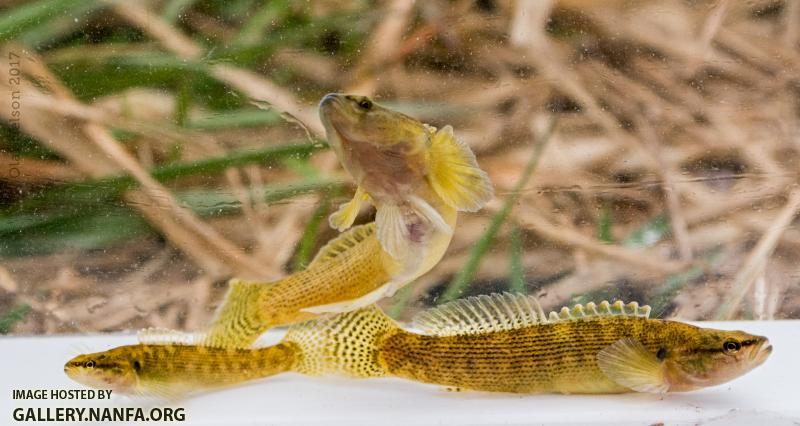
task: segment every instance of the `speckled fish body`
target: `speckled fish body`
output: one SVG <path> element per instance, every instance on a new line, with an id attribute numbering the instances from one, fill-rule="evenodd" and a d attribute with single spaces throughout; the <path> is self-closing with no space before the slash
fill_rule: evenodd
<path id="1" fill-rule="evenodd" d="M 496 392 L 534 393 L 561 393 L 682 392 L 717 385 L 741 376 L 764 362 L 773 349 L 766 338 L 739 331 L 726 331 L 698 327 L 680 322 L 649 318 L 649 307 L 623 302 L 578 305 L 545 315 L 531 297 L 507 294 L 497 294 L 455 301 L 419 315 L 415 322 L 416 332 L 404 330 L 374 306 L 301 323 L 291 327 L 280 344 L 268 348 L 246 349 L 218 349 L 186 344 L 179 349 L 155 352 L 148 346 L 154 343 L 152 338 L 145 338 L 145 349 L 129 346 L 97 354 L 82 355 L 66 365 L 73 378 L 91 386 L 124 382 L 119 378 L 141 375 L 148 366 L 162 373 L 142 382 L 164 394 L 169 394 L 171 387 L 184 390 L 188 374 L 199 388 L 226 385 L 288 371 L 312 375 L 337 375 L 359 378 L 391 376 L 462 389 Z M 91 379 L 85 371 L 77 372 L 81 364 L 95 359 L 95 370 L 101 363 L 101 354 L 107 365 L 109 359 L 123 360 L 106 381 Z M 142 358 L 149 351 L 162 354 Z M 170 368 L 159 363 L 174 363 Z"/>

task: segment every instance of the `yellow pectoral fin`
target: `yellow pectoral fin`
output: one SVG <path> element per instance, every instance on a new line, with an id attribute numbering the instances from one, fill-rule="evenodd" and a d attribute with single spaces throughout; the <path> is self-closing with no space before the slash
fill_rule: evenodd
<path id="1" fill-rule="evenodd" d="M 474 155 L 468 146 L 454 137 L 452 127 L 447 125 L 434 134 L 431 141 L 430 156 L 430 172 L 428 178 L 430 185 L 446 204 L 461 211 L 476 211 L 483 207 L 493 196 L 493 189 L 488 176 L 478 165 Z"/>
<path id="2" fill-rule="evenodd" d="M 656 354 L 651 353 L 637 340 L 630 338 L 624 338 L 605 348 L 597 354 L 597 364 L 601 371 L 611 380 L 619 385 L 639 392 L 656 393 L 666 393 L 669 389 L 669 385 L 666 380 L 663 363 L 657 358 Z"/>
<path id="3" fill-rule="evenodd" d="M 334 228 L 341 232 L 351 227 L 357 217 L 361 207 L 362 202 L 369 200 L 369 196 L 359 185 L 353 198 L 347 203 L 340 205 L 339 209 L 329 217 L 329 222 L 332 228 Z"/>
<path id="4" fill-rule="evenodd" d="M 358 298 L 341 302 L 315 306 L 307 308 L 301 309 L 301 311 L 317 314 L 336 313 L 350 312 L 370 305 L 387 296 L 387 293 L 392 290 L 391 286 L 387 284 L 365 295 Z"/>

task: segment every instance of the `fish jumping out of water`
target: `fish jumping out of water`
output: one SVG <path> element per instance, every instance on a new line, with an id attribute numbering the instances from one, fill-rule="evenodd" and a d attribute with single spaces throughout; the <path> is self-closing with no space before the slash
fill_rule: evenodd
<path id="1" fill-rule="evenodd" d="M 152 393 L 168 396 L 228 385 L 291 371 L 317 376 L 330 374 L 358 378 L 394 376 L 439 385 L 481 391 L 527 393 L 562 393 L 683 392 L 716 385 L 735 379 L 762 364 L 773 350 L 767 338 L 740 331 L 726 331 L 699 327 L 675 321 L 649 318 L 650 307 L 623 302 L 578 305 L 545 315 L 534 298 L 506 293 L 458 300 L 420 314 L 414 321 L 419 333 L 406 331 L 374 306 L 293 325 L 279 344 L 261 348 L 220 348 L 205 346 L 160 332 L 145 332 L 139 344 L 78 356 L 65 364 L 66 375 L 85 385 L 128 393 Z"/>

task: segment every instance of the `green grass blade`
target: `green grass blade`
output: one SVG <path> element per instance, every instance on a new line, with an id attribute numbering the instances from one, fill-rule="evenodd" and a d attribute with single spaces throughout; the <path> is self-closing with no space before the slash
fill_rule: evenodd
<path id="1" fill-rule="evenodd" d="M 655 217 L 633 232 L 623 241 L 623 246 L 630 248 L 638 248 L 649 247 L 657 243 L 670 233 L 670 226 L 667 214 L 660 214 Z"/>
<path id="2" fill-rule="evenodd" d="M 34 197 L 30 197 L 13 206 L 0 215 L 0 233 L 11 228 L 3 221 L 12 220 L 14 216 L 47 206 L 57 205 L 66 213 L 70 213 L 70 207 L 78 203 L 80 208 L 85 208 L 85 203 L 110 203 L 124 191 L 137 185 L 136 180 L 126 174 L 97 180 L 84 181 L 79 183 L 55 186 Z M 303 143 L 273 146 L 256 150 L 247 150 L 233 151 L 221 156 L 189 162 L 170 164 L 154 168 L 150 173 L 157 181 L 164 182 L 183 177 L 202 174 L 207 175 L 220 172 L 230 167 L 237 167 L 258 163 L 273 163 L 286 158 L 303 158 L 326 146 L 320 143 L 316 144 Z"/>
<path id="3" fill-rule="evenodd" d="M 27 224 L 30 225 L 13 232 L 8 232 L 0 241 L 0 257 L 16 257 L 47 254 L 70 249 L 97 249 L 106 247 L 153 232 L 147 222 L 124 204 L 110 208 L 103 206 L 96 206 L 90 209 L 73 211 L 71 215 L 61 216 Z M 241 209 L 240 200 L 231 192 L 202 190 L 178 191 L 175 196 L 196 214 L 202 217 L 215 217 L 239 213 Z M 270 204 L 276 203 L 299 195 L 323 191 L 333 193 L 344 185 L 341 181 L 320 178 L 289 184 L 271 185 L 251 190 L 253 198 L 259 198 Z M 6 222 L 0 219 L 0 224 Z"/>
<path id="4" fill-rule="evenodd" d="M 386 312 L 388 316 L 394 319 L 399 319 L 405 310 L 407 305 L 410 300 L 413 293 L 413 283 L 409 283 L 398 291 L 394 297 L 395 302 L 388 308 Z"/>
<path id="5" fill-rule="evenodd" d="M 487 229 L 473 247 L 465 265 L 455 276 L 439 299 L 439 303 L 444 303 L 458 298 L 468 286 L 472 280 L 479 266 L 481 260 L 491 246 L 501 226 L 505 221 L 519 197 L 520 191 L 524 188 L 537 165 L 542 153 L 554 130 L 557 119 L 553 118 L 541 142 L 535 145 L 530 158 L 520 178 L 511 192 L 506 198 L 501 209 L 494 215 Z"/>
<path id="6" fill-rule="evenodd" d="M 29 28 L 36 27 L 46 26 L 49 21 L 63 14 L 70 9 L 80 6 L 83 2 L 84 4 L 89 0 L 42 0 L 24 4 L 5 10 L 4 16 L 0 17 L 0 41 L 6 41 L 13 38 Z"/>
<path id="7" fill-rule="evenodd" d="M 266 28 L 270 25 L 279 23 L 290 11 L 290 2 L 286 0 L 272 0 L 263 5 L 244 25 L 234 41 L 234 45 L 252 45 L 258 43 L 263 37 L 266 31 Z"/>
<path id="8" fill-rule="evenodd" d="M 24 320 L 31 310 L 30 306 L 26 304 L 18 304 L 6 313 L 0 316 L 0 334 L 8 334 L 16 324 Z"/>
<path id="9" fill-rule="evenodd" d="M 284 121 L 277 112 L 273 111 L 247 109 L 228 112 L 222 112 L 214 114 L 204 118 L 191 121 L 187 124 L 188 128 L 199 130 L 215 130 L 233 128 L 238 128 L 268 126 L 281 125 Z"/>
<path id="10" fill-rule="evenodd" d="M 170 23 L 176 21 L 182 12 L 190 8 L 197 0 L 169 0 L 164 7 L 161 14 L 161 18 Z"/>
<path id="11" fill-rule="evenodd" d="M 175 197 L 193 210 L 198 215 L 204 217 L 214 217 L 239 213 L 241 208 L 240 201 L 232 192 L 216 190 L 189 190 L 177 192 Z M 297 196 L 322 191 L 334 191 L 342 185 L 342 181 L 323 178 L 307 179 L 289 184 L 266 185 L 260 188 L 250 188 L 250 197 L 254 199 L 260 199 L 269 204 L 280 202 Z"/>
<path id="12" fill-rule="evenodd" d="M 80 26 L 84 25 L 94 11 L 105 7 L 104 3 L 100 1 L 89 0 L 81 2 L 48 22 L 47 25 L 40 25 L 28 28 L 16 36 L 15 38 L 23 44 L 35 48 L 46 47 L 76 31 Z"/>
<path id="13" fill-rule="evenodd" d="M 602 242 L 608 244 L 613 244 L 614 240 L 612 234 L 613 221 L 613 217 L 609 208 L 607 205 L 604 205 L 600 212 L 600 216 L 598 220 L 598 239 Z"/>
<path id="14" fill-rule="evenodd" d="M 299 241 L 297 250 L 293 262 L 292 270 L 297 271 L 304 270 L 310 262 L 313 256 L 313 250 L 317 242 L 319 230 L 324 219 L 327 218 L 330 211 L 330 199 L 335 196 L 338 191 L 334 191 L 334 193 L 325 195 L 309 220 Z"/>
<path id="15" fill-rule="evenodd" d="M 128 209 L 116 208 L 101 213 L 88 216 L 66 218 L 62 221 L 28 229 L 24 232 L 12 234 L 0 239 L 0 257 L 15 257 L 39 255 L 47 254 L 65 250 L 81 249 L 86 250 L 107 247 L 126 240 L 132 237 L 142 235 L 152 230 L 144 220 Z"/>
<path id="16" fill-rule="evenodd" d="M 515 225 L 511 233 L 510 244 L 510 267 L 509 290 L 513 293 L 527 294 L 527 289 L 524 276 L 523 257 L 523 252 L 521 232 L 520 228 Z"/>

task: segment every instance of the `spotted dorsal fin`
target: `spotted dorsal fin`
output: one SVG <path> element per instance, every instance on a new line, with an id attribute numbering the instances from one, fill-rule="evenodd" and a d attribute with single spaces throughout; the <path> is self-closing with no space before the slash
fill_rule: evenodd
<path id="1" fill-rule="evenodd" d="M 370 236 L 374 234 L 375 230 L 374 222 L 354 227 L 328 242 L 325 246 L 322 247 L 307 267 L 311 268 L 330 261 L 340 256 L 360 243 Z"/>
<path id="2" fill-rule="evenodd" d="M 545 314 L 535 297 L 521 294 L 512 294 L 506 292 L 460 299 L 420 313 L 413 319 L 413 326 L 425 334 L 444 336 L 476 334 L 517 329 L 542 324 L 590 319 L 616 315 L 649 318 L 650 306 L 639 306 L 637 302 L 625 304 L 620 300 L 612 304 L 604 300 L 599 304 L 591 303 L 574 305 L 572 308 L 564 307 L 560 310 Z"/>
<path id="3" fill-rule="evenodd" d="M 414 327 L 426 334 L 445 336 L 481 333 L 515 329 L 538 324 L 548 320 L 538 301 L 534 297 L 521 294 L 513 294 L 504 292 L 460 299 L 420 313 L 413 320 Z"/>

